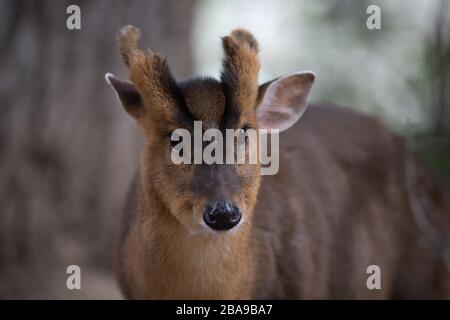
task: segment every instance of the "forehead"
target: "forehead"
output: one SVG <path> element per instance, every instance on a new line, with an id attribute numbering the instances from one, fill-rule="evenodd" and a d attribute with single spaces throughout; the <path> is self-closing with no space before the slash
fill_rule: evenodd
<path id="1" fill-rule="evenodd" d="M 179 83 L 179 86 L 184 97 L 188 111 L 194 119 L 203 121 L 205 126 L 210 127 L 218 127 L 221 123 L 225 113 L 226 105 L 226 100 L 222 84 L 217 80 L 210 78 L 198 78 L 185 81 Z"/>

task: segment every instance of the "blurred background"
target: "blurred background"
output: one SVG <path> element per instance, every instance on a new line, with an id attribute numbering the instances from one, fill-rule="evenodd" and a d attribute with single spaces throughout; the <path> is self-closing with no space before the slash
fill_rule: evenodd
<path id="1" fill-rule="evenodd" d="M 109 71 L 125 79 L 126 72 L 115 46 L 115 36 L 118 29 L 127 24 L 137 25 L 142 31 L 141 47 L 151 47 L 165 54 L 176 77 L 182 79 L 195 75 L 219 76 L 222 55 L 220 37 L 237 27 L 247 28 L 255 34 L 261 45 L 261 82 L 295 71 L 312 70 L 318 74 L 312 98 L 313 102 L 330 102 L 382 117 L 393 130 L 407 137 L 410 144 L 435 172 L 445 186 L 450 187 L 450 6 L 448 0 L 319 0 L 285 1 L 261 0 L 239 1 L 199 0 L 132 0 L 54 1 L 0 0 L 0 298 L 121 298 L 112 275 L 112 256 L 115 234 L 125 193 L 136 169 L 142 142 L 135 124 L 122 109 L 104 80 L 104 74 Z M 66 290 L 66 267 L 72 263 L 81 267 L 82 290 Z M 367 30 L 367 8 L 371 3 L 381 7 L 381 30 Z M 66 8 L 75 3 L 81 8 L 81 30 L 68 30 Z"/>

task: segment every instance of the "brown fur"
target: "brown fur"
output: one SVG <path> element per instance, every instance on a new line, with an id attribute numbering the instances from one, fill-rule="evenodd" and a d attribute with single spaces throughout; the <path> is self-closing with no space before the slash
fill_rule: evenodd
<path id="1" fill-rule="evenodd" d="M 259 59 L 257 55 L 258 51 L 258 45 L 256 39 L 246 30 L 238 29 L 232 32 L 230 36 L 224 37 L 222 42 L 225 54 L 223 61 L 223 70 L 221 80 L 230 96 L 231 104 L 238 105 L 242 109 L 252 111 L 258 94 L 258 75 L 260 67 Z"/>
<path id="2" fill-rule="evenodd" d="M 239 128 L 246 124 L 258 128 L 254 110 L 259 102 L 256 80 L 259 67 L 256 41 L 247 31 L 239 30 L 224 38 L 225 55 L 222 82 L 209 79 L 200 79 L 174 84 L 167 68 L 151 52 L 146 55 L 135 51 L 135 32 L 131 33 L 131 40 L 122 39 L 118 42 L 125 61 L 130 67 L 131 80 L 142 97 L 145 113 L 138 121 L 145 135 L 146 143 L 140 160 L 140 171 L 129 197 L 116 259 L 117 273 L 125 297 L 157 299 L 336 298 L 418 298 L 448 297 L 450 286 L 449 275 L 437 250 L 423 239 L 423 232 L 414 219 L 406 188 L 408 180 L 419 190 L 419 179 L 426 179 L 428 188 L 427 194 L 432 193 L 427 212 L 439 222 L 444 233 L 450 230 L 448 211 L 439 188 L 429 174 L 407 149 L 403 140 L 390 132 L 376 119 L 341 108 L 311 106 L 297 125 L 280 136 L 280 170 L 278 175 L 259 177 L 259 165 L 174 165 L 170 159 L 169 131 L 181 126 L 189 128 L 193 120 L 203 120 L 212 128 Z M 245 221 L 231 231 L 214 234 L 200 233 L 198 222 L 208 201 L 225 196 L 231 199 L 242 209 Z M 369 291 L 366 286 L 366 267 L 372 264 L 380 265 L 382 272 L 382 290 Z M 418 176 L 410 177 L 404 172 L 405 160 L 412 163 Z"/>
<path id="3" fill-rule="evenodd" d="M 129 67 L 129 71 L 130 79 L 138 91 L 143 101 L 143 106 L 142 111 L 139 115 L 139 121 L 147 121 L 151 118 L 155 121 L 169 120 L 177 107 L 181 107 L 183 103 L 178 87 L 174 79 L 164 58 L 150 50 L 145 54 L 137 48 L 137 44 L 140 34 L 139 30 L 132 26 L 127 26 L 120 31 L 117 38 L 118 46 L 125 64 Z M 140 123 L 143 128 L 149 125 L 148 123 Z"/>

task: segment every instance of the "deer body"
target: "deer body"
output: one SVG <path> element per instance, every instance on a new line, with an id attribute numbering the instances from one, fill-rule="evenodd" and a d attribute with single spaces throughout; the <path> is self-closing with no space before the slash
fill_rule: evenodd
<path id="1" fill-rule="evenodd" d="M 176 89 L 167 90 L 170 78 L 160 82 L 167 86 L 163 89 L 154 83 L 139 84 L 150 69 L 162 71 L 164 67 L 140 65 L 144 56 L 134 50 L 136 39 L 135 29 L 127 28 L 119 36 L 119 43 L 125 63 L 129 65 L 132 84 L 109 76 L 109 80 L 128 112 L 137 119 L 147 139 L 141 158 L 139 172 L 129 193 L 116 255 L 117 275 L 125 297 L 137 299 L 191 299 L 412 298 L 449 297 L 450 277 L 442 258 L 417 223 L 410 197 L 426 196 L 428 218 L 445 234 L 450 228 L 448 212 L 442 192 L 426 170 L 407 149 L 403 140 L 388 130 L 376 119 L 340 107 L 312 106 L 305 112 L 300 123 L 280 135 L 280 162 L 278 175 L 260 177 L 257 173 L 258 166 L 212 166 L 194 165 L 178 167 L 171 165 L 167 150 L 170 146 L 163 140 L 161 120 L 150 122 L 146 105 L 167 105 L 165 111 L 171 110 L 173 104 L 185 104 L 192 115 L 216 126 L 249 126 L 288 128 L 303 114 L 307 95 L 314 78 L 304 73 L 277 79 L 265 85 L 254 87 L 252 75 L 259 67 L 254 55 L 257 50 L 256 40 L 245 31 L 236 31 L 224 39 L 225 59 L 222 83 L 202 80 L 178 84 Z M 381 290 L 368 290 L 366 268 L 377 264 L 381 269 Z M 227 111 L 237 105 L 248 105 L 252 107 L 235 113 Z M 180 115 L 170 120 L 172 110 L 164 121 L 166 126 L 185 117 Z M 413 176 L 404 170 L 409 164 L 414 170 Z M 160 92 L 147 98 L 149 89 Z M 147 81 L 164 78 L 160 73 Z M 139 68 L 146 69 L 146 74 L 139 73 Z M 227 220 L 238 215 L 240 220 Z M 254 102 L 257 106 L 256 115 L 253 110 Z"/>
<path id="2" fill-rule="evenodd" d="M 118 249 L 117 263 L 119 277 L 127 297 L 134 298 L 190 299 L 339 298 L 392 298 L 445 297 L 449 276 L 440 256 L 424 243 L 422 232 L 415 223 L 403 186 L 405 182 L 403 157 L 409 157 L 402 139 L 390 133 L 374 118 L 360 115 L 348 110 L 312 106 L 305 115 L 302 124 L 286 132 L 281 152 L 280 171 L 278 175 L 263 177 L 252 223 L 228 237 L 201 236 L 193 237 L 169 214 L 157 198 L 150 199 L 132 194 L 124 214 L 135 218 L 128 217 L 130 225 L 124 224 L 123 228 L 129 228 Z M 382 269 L 382 290 L 369 291 L 366 286 L 367 266 L 377 263 Z M 350 128 L 359 131 L 371 129 L 372 135 L 357 136 Z M 445 207 L 436 212 L 445 221 Z M 351 152 L 342 148 L 349 145 L 356 149 Z M 358 160 L 349 154 L 360 154 Z"/>

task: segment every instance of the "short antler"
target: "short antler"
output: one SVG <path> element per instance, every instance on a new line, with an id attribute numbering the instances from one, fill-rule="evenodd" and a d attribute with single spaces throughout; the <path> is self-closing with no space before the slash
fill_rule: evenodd
<path id="1" fill-rule="evenodd" d="M 124 63 L 128 66 L 130 65 L 130 58 L 133 58 L 133 55 L 136 55 L 139 51 L 137 47 L 138 40 L 140 36 L 140 32 L 139 29 L 131 25 L 129 25 L 122 28 L 119 32 L 117 36 L 117 41 L 119 49 L 123 59 Z"/>
<path id="2" fill-rule="evenodd" d="M 259 49 L 257 41 L 249 31 L 242 29 L 236 29 L 228 36 L 222 38 L 222 43 L 225 55 L 223 61 L 223 69 L 221 79 L 223 83 L 227 86 L 229 90 L 234 103 L 239 105 L 243 108 L 254 106 L 258 92 L 258 75 L 260 67 L 260 62 L 258 56 Z"/>
<path id="3" fill-rule="evenodd" d="M 177 96 L 175 93 L 179 90 L 175 81 L 170 71 L 166 61 L 163 57 L 149 50 L 145 53 L 138 49 L 138 41 L 140 34 L 139 28 L 129 25 L 120 30 L 117 37 L 117 43 L 124 62 L 129 68 L 130 79 L 140 93 L 150 106 L 161 106 L 167 108 L 172 108 L 180 101 L 175 101 Z"/>

